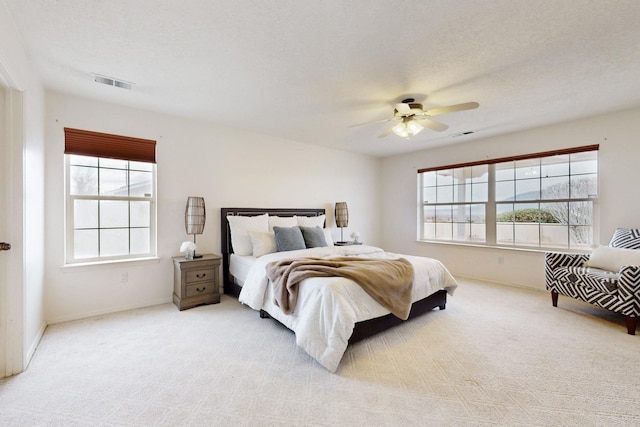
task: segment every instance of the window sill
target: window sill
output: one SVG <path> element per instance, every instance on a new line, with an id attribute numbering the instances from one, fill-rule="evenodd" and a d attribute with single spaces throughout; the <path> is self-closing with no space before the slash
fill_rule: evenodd
<path id="1" fill-rule="evenodd" d="M 554 248 L 540 248 L 524 247 L 510 246 L 490 245 L 453 241 L 443 241 L 421 240 L 416 240 L 417 243 L 462 247 L 502 250 L 521 252 L 540 253 L 552 252 L 573 253 L 580 253 L 589 254 L 592 249 L 576 249 Z"/>
<path id="2" fill-rule="evenodd" d="M 81 263 L 66 264 L 60 267 L 63 271 L 68 270 L 79 271 L 96 269 L 103 268 L 108 268 L 117 265 L 125 264 L 134 265 L 141 265 L 156 264 L 160 262 L 161 258 L 159 257 L 146 257 L 144 258 L 121 259 L 117 260 L 101 261 Z"/>

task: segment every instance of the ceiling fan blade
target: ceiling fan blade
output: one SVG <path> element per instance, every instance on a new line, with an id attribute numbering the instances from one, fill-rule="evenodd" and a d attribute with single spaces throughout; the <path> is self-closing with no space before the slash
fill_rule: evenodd
<path id="1" fill-rule="evenodd" d="M 421 125 L 430 129 L 440 132 L 445 130 L 448 129 L 448 126 L 442 123 L 426 118 L 415 117 L 414 120 L 420 124 Z"/>
<path id="2" fill-rule="evenodd" d="M 372 124 L 386 122 L 388 122 L 396 119 L 394 118 L 388 118 L 390 119 L 385 119 L 374 121 L 362 123 L 351 125 L 348 127 L 355 127 Z"/>
<path id="3" fill-rule="evenodd" d="M 437 108 L 424 111 L 424 114 L 428 116 L 434 116 L 454 112 L 473 109 L 477 108 L 480 105 L 476 102 L 467 102 L 469 103 L 464 103 L 450 106 Z"/>
<path id="4" fill-rule="evenodd" d="M 383 133 L 378 136 L 378 138 L 383 138 L 389 135 L 392 131 L 395 124 L 392 126 L 391 126 L 384 131 Z"/>

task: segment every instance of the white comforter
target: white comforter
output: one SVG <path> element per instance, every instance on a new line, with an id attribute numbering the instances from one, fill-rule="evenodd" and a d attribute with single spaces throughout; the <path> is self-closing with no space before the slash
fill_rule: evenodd
<path id="1" fill-rule="evenodd" d="M 276 306 L 266 273 L 266 266 L 269 262 L 285 259 L 301 257 L 361 256 L 367 258 L 392 259 L 401 257 L 410 261 L 414 268 L 415 274 L 412 298 L 414 302 L 445 288 L 451 295 L 458 284 L 441 262 L 430 258 L 402 255 L 385 252 L 380 248 L 364 245 L 325 247 L 274 253 L 259 257 L 251 268 L 240 293 L 239 301 L 256 310 L 263 309 L 276 319 L 295 332 L 297 345 L 301 347 L 329 371 L 335 372 L 345 351 L 355 323 L 388 314 L 389 312 L 372 298 L 356 283 L 346 278 L 309 278 L 300 283 L 298 301 L 293 313 L 287 316 Z"/>

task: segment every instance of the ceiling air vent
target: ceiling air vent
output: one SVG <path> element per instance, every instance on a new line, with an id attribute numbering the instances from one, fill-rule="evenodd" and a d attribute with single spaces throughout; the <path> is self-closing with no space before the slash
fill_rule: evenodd
<path id="1" fill-rule="evenodd" d="M 121 88 L 128 90 L 133 90 L 134 83 L 102 75 L 97 74 L 93 74 L 94 80 L 95 82 L 106 85 Z"/>

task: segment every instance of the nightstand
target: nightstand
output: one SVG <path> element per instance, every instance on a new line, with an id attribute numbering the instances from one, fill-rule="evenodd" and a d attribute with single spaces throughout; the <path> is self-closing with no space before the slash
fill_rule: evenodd
<path id="1" fill-rule="evenodd" d="M 204 254 L 201 258 L 189 260 L 182 256 L 178 257 L 173 257 L 174 269 L 174 284 L 173 303 L 181 310 L 188 309 L 203 304 L 211 304 L 220 302 L 219 284 L 219 269 L 221 257 L 213 254 Z"/>
<path id="2" fill-rule="evenodd" d="M 342 241 L 337 241 L 339 242 L 334 242 L 334 245 L 337 246 L 345 246 L 358 245 L 362 245 L 362 242 L 346 241 L 340 242 Z"/>

